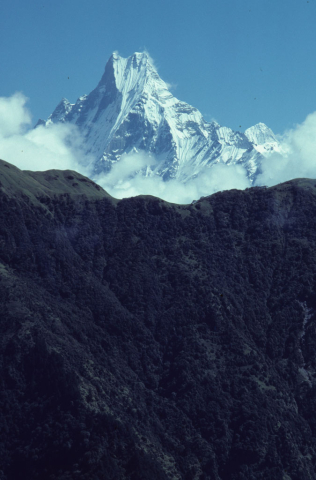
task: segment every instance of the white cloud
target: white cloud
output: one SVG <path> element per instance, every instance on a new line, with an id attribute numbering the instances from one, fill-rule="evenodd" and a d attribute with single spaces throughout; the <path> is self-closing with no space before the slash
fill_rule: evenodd
<path id="1" fill-rule="evenodd" d="M 75 126 L 68 124 L 53 124 L 48 128 L 40 126 L 35 129 L 30 129 L 31 115 L 26 106 L 27 98 L 21 93 L 17 93 L 8 98 L 0 97 L 0 158 L 12 163 L 21 169 L 28 170 L 69 169 L 77 170 L 86 175 L 88 170 L 89 159 L 82 154 L 81 143 L 80 136 Z"/>
<path id="2" fill-rule="evenodd" d="M 156 196 L 173 203 L 186 204 L 198 199 L 202 196 L 207 196 L 220 190 L 233 189 L 231 188 L 243 189 L 250 186 L 244 168 L 237 165 L 229 166 L 221 164 L 217 164 L 210 168 L 205 168 L 203 172 L 197 177 L 184 184 L 178 180 L 174 179 L 164 182 L 161 177 L 155 176 L 145 177 L 139 173 L 132 177 L 131 176 L 134 172 L 153 163 L 153 158 L 147 156 L 143 153 L 132 153 L 123 157 L 118 163 L 114 165 L 110 174 L 104 175 L 99 175 L 96 181 L 107 191 L 113 196 L 117 198 L 126 198 L 138 195 L 151 195 Z"/>
<path id="3" fill-rule="evenodd" d="M 289 180 L 296 178 L 316 178 L 316 111 L 308 116 L 302 124 L 298 125 L 293 129 L 285 133 L 279 140 L 281 144 L 281 148 L 284 153 L 281 155 L 276 153 L 263 160 L 262 167 L 262 172 L 257 179 L 256 184 L 271 186 Z"/>
<path id="4" fill-rule="evenodd" d="M 0 97 L 0 133 L 2 138 L 6 138 L 16 134 L 20 134 L 24 131 L 27 126 L 31 124 L 31 114 L 25 106 L 28 100 L 21 92 L 17 92 L 10 97 Z"/>
<path id="5" fill-rule="evenodd" d="M 98 182 L 106 180 L 105 181 L 107 185 L 117 185 L 119 189 L 121 187 L 118 186 L 125 182 L 130 178 L 134 177 L 136 173 L 150 165 L 154 165 L 156 161 L 154 158 L 149 156 L 142 152 L 130 152 L 132 153 L 122 155 L 120 161 L 114 164 L 110 172 L 105 175 L 101 174 L 94 179 Z"/>

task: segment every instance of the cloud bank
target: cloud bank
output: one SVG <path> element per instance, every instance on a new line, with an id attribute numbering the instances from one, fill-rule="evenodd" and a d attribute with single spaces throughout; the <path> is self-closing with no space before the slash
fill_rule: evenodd
<path id="1" fill-rule="evenodd" d="M 28 99 L 21 93 L 16 93 L 8 98 L 0 97 L 0 158 L 9 162 L 24 170 L 44 171 L 50 169 L 70 169 L 79 171 L 87 176 L 89 170 L 88 166 L 92 160 L 83 155 L 81 142 L 79 133 L 75 127 L 69 124 L 52 125 L 48 128 L 40 126 L 35 129 L 31 129 L 31 114 L 27 107 L 27 103 Z"/>
<path id="2" fill-rule="evenodd" d="M 143 153 L 132 153 L 122 157 L 118 163 L 113 166 L 111 172 L 106 175 L 100 175 L 95 180 L 107 191 L 113 196 L 117 198 L 125 198 L 138 195 L 153 195 L 173 203 L 186 204 L 198 199 L 202 196 L 206 196 L 221 190 L 226 190 L 234 188 L 240 189 L 244 189 L 250 186 L 244 168 L 236 165 L 232 166 L 228 166 L 221 164 L 217 164 L 210 169 L 206 168 L 198 177 L 191 180 L 184 184 L 175 179 L 164 182 L 160 177 L 156 176 L 146 177 L 140 174 L 134 176 L 135 171 L 146 168 L 148 164 L 152 164 L 154 161 Z"/>
<path id="3" fill-rule="evenodd" d="M 79 132 L 76 126 L 68 124 L 52 124 L 47 128 L 40 126 L 35 129 L 31 129 L 31 114 L 27 107 L 27 98 L 21 93 L 16 93 L 8 98 L 0 97 L 0 158 L 9 162 L 24 170 L 71 169 L 90 177 L 116 198 L 124 198 L 139 195 L 152 195 L 174 203 L 188 203 L 221 190 L 226 190 L 234 188 L 243 189 L 250 186 L 245 169 L 238 165 L 229 166 L 222 164 L 217 164 L 210 168 L 206 168 L 198 177 L 183 184 L 176 180 L 165 182 L 158 176 L 145 176 L 136 172 L 144 171 L 156 161 L 142 152 L 123 155 L 120 161 L 114 165 L 110 173 L 93 177 L 92 172 L 93 158 L 85 155 Z M 273 154 L 262 161 L 262 172 L 256 180 L 256 185 L 265 185 L 269 186 L 298 177 L 316 178 L 316 112 L 309 115 L 305 121 L 279 138 L 283 154 Z"/>
<path id="4" fill-rule="evenodd" d="M 316 178 L 316 112 L 308 115 L 303 123 L 288 131 L 279 139 L 283 153 L 282 155 L 276 153 L 265 159 L 262 163 L 262 172 L 258 177 L 256 181 L 256 185 L 264 185 L 271 186 L 296 178 Z"/>

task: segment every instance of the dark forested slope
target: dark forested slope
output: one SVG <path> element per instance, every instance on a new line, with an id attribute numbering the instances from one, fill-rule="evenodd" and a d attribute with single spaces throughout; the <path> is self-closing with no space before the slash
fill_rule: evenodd
<path id="1" fill-rule="evenodd" d="M 261 480 L 313 480 L 316 476 L 316 181 L 299 179 L 268 189 L 262 188 L 218 193 L 189 206 L 176 206 L 150 196 L 116 201 L 88 179 L 71 171 L 22 172 L 8 163 L 0 161 L 0 479 L 5 480 L 172 480 Z"/>

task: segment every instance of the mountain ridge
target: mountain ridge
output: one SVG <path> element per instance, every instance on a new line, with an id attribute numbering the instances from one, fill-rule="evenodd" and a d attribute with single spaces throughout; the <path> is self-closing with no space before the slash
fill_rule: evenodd
<path id="1" fill-rule="evenodd" d="M 199 175 L 208 168 L 218 163 L 229 165 L 237 164 L 244 166 L 251 184 L 259 173 L 262 160 L 273 152 L 280 152 L 280 146 L 273 132 L 265 125 L 260 123 L 247 129 L 245 133 L 236 132 L 215 122 L 206 122 L 201 113 L 197 109 L 174 97 L 168 89 L 168 85 L 161 79 L 146 53 L 136 53 L 124 59 L 114 52 L 107 63 L 103 75 L 97 86 L 90 94 L 80 97 L 74 105 L 65 99 L 61 101 L 47 121 L 39 123 L 48 126 L 52 123 L 69 122 L 77 125 L 84 139 L 85 153 L 93 156 L 94 175 L 108 172 L 123 156 L 132 152 L 141 152 L 147 155 L 147 162 L 140 174 L 147 176 L 158 176 L 166 180 L 175 178 L 184 182 Z"/>
<path id="2" fill-rule="evenodd" d="M 116 201 L 74 171 L 22 172 L 6 162 L 0 161 L 0 448 L 1 480 L 101 480 L 172 480 L 176 479 L 231 480 L 312 480 L 316 473 L 316 331 L 315 327 L 316 297 L 315 279 L 316 265 L 316 179 L 299 179 L 268 188 L 259 187 L 219 192 L 190 205 L 172 205 L 156 197 L 142 196 Z"/>

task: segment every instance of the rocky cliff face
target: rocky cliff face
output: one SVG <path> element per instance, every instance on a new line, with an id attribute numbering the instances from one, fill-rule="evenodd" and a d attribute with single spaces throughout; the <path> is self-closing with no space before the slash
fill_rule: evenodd
<path id="1" fill-rule="evenodd" d="M 215 479 L 220 480 L 261 479 L 314 480 L 316 473 L 316 364 L 315 293 L 316 257 L 316 181 L 296 180 L 268 189 L 260 188 L 219 193 L 188 206 L 177 206 L 152 197 L 138 197 L 117 202 L 89 180 L 74 172 L 22 172 L 6 162 L 0 162 L 0 377 L 1 381 L 0 398 L 0 480 L 130 479 Z"/>
<path id="2" fill-rule="evenodd" d="M 124 154 L 141 151 L 147 155 L 147 162 L 141 173 L 146 176 L 158 175 L 165 180 L 176 178 L 184 182 L 198 175 L 207 168 L 217 163 L 244 165 L 251 183 L 259 172 L 262 160 L 273 151 L 280 152 L 280 146 L 272 131 L 265 125 L 261 123 L 250 128 L 244 133 L 234 131 L 215 122 L 206 122 L 198 110 L 173 96 L 167 85 L 159 76 L 146 53 L 137 53 L 126 59 L 114 53 L 106 64 L 105 71 L 97 87 L 88 95 L 81 96 L 74 105 L 64 98 L 46 122 L 40 122 L 48 126 L 52 123 L 69 122 L 78 126 L 84 139 L 85 151 L 92 156 L 94 164 L 94 174 L 110 171 L 113 165 L 119 161 Z"/>

